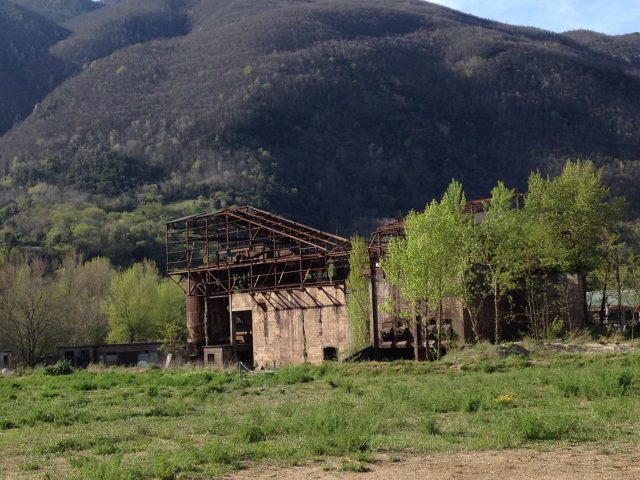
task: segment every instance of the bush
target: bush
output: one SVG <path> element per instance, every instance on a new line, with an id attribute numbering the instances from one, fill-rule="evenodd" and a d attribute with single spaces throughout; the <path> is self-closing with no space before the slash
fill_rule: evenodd
<path id="1" fill-rule="evenodd" d="M 268 438 L 266 432 L 262 426 L 253 421 L 252 421 L 240 427 L 240 436 L 242 440 L 246 443 L 256 443 L 264 441 Z"/>
<path id="2" fill-rule="evenodd" d="M 71 363 L 67 360 L 59 360 L 56 364 L 45 367 L 45 374 L 47 375 L 54 376 L 69 375 L 73 373 L 74 369 Z"/>
<path id="3" fill-rule="evenodd" d="M 420 427 L 423 432 L 429 435 L 437 435 L 441 433 L 440 429 L 437 423 L 435 416 L 431 415 L 428 415 L 421 418 L 420 423 Z"/>
<path id="4" fill-rule="evenodd" d="M 558 318 L 553 321 L 549 327 L 548 334 L 548 338 L 553 339 L 559 339 L 564 337 L 565 333 L 565 326 L 563 320 Z"/>

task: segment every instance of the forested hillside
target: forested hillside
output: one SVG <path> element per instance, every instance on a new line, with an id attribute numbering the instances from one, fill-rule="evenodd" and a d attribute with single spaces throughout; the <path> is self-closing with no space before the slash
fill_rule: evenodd
<path id="1" fill-rule="evenodd" d="M 33 110 L 35 103 L 54 87 L 62 79 L 63 63 L 49 52 L 50 47 L 67 36 L 69 32 L 62 27 L 6 0 L 0 0 L 0 133 L 6 131 L 17 121 L 25 117 Z"/>
<path id="2" fill-rule="evenodd" d="M 589 158 L 606 170 L 606 179 L 616 193 L 630 198 L 632 216 L 640 210 L 640 193 L 635 186 L 640 175 L 640 42 L 638 34 L 615 37 L 584 31 L 560 34 L 490 22 L 425 2 L 409 0 L 122 0 L 95 7 L 79 0 L 62 2 L 67 7 L 58 15 L 41 7 L 60 3 L 0 0 L 0 20 L 18 29 L 10 43 L 42 57 L 35 84 L 4 79 L 7 69 L 0 69 L 0 102 L 3 106 L 0 131 L 8 129 L 15 119 L 24 119 L 0 138 L 0 218 L 5 248 L 30 248 L 62 253 L 72 246 L 89 256 L 103 253 L 119 264 L 147 256 L 161 258 L 163 220 L 175 215 L 247 202 L 331 231 L 367 233 L 379 219 L 417 208 L 442 192 L 453 176 L 464 183 L 469 198 L 485 197 L 497 179 L 522 189 L 532 168 L 555 174 L 568 158 Z M 32 22 L 6 20 L 16 10 Z"/>
<path id="3" fill-rule="evenodd" d="M 53 21 L 60 22 L 67 20 L 75 16 L 98 9 L 104 4 L 100 2 L 91 0 L 9 0 L 13 3 L 19 5 Z"/>

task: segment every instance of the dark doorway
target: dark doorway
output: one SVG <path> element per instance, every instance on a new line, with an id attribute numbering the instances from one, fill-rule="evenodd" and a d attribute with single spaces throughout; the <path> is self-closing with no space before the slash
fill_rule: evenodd
<path id="1" fill-rule="evenodd" d="M 323 350 L 323 360 L 326 361 L 337 361 L 338 359 L 338 352 L 337 348 L 333 347 L 324 347 Z"/>
<path id="2" fill-rule="evenodd" d="M 64 354 L 64 359 L 70 363 L 74 366 L 77 366 L 75 360 L 75 352 L 73 351 L 65 351 Z"/>
<path id="3" fill-rule="evenodd" d="M 120 352 L 118 355 L 118 364 L 125 366 L 136 366 L 138 362 L 138 353 L 134 351 L 135 352 Z"/>
<path id="4" fill-rule="evenodd" d="M 228 298 L 209 298 L 206 305 L 207 317 L 206 321 L 208 345 L 222 345 L 230 343 L 230 329 L 228 307 Z"/>
<path id="5" fill-rule="evenodd" d="M 238 361 L 242 362 L 246 367 L 253 367 L 254 362 L 253 353 L 253 340 L 252 317 L 252 310 L 246 310 L 244 311 L 233 311 L 233 319 L 235 323 L 236 341 L 236 349 Z"/>

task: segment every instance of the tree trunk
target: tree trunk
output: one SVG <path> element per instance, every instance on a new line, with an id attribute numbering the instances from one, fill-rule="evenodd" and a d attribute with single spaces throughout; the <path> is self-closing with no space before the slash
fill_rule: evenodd
<path id="1" fill-rule="evenodd" d="M 608 272 L 605 272 L 605 276 L 603 286 L 601 302 L 600 311 L 600 324 L 603 324 L 606 313 L 606 296 L 608 276 Z M 584 286 L 584 282 L 583 284 L 583 289 L 586 293 L 586 289 Z M 585 308 L 586 306 L 586 296 L 585 298 Z"/>
<path id="2" fill-rule="evenodd" d="M 568 324 L 569 328 L 569 332 L 572 333 L 572 321 L 570 303 L 570 286 L 567 280 L 566 286 L 563 290 L 565 305 L 566 310 L 567 314 Z"/>
<path id="3" fill-rule="evenodd" d="M 439 304 L 439 309 L 437 323 L 437 359 L 439 360 L 441 357 L 441 352 L 442 328 L 442 324 L 443 308 L 442 299 L 440 299 Z"/>
<path id="4" fill-rule="evenodd" d="M 543 277 L 543 319 L 546 339 L 549 337 L 549 313 L 548 290 L 548 274 L 544 272 Z"/>
<path id="5" fill-rule="evenodd" d="M 618 320 L 620 331 L 622 332 L 623 325 L 622 318 L 622 306 L 621 289 L 620 266 L 619 249 L 616 247 L 615 259 L 616 263 L 616 279 L 618 298 Z"/>
<path id="6" fill-rule="evenodd" d="M 540 332 L 539 325 L 535 294 L 535 289 L 532 276 L 529 274 L 529 279 L 526 284 L 527 284 L 526 291 L 527 289 L 527 300 L 530 320 L 533 337 L 538 341 Z"/>
<path id="7" fill-rule="evenodd" d="M 412 303 L 412 314 L 413 324 L 412 328 L 413 332 L 413 341 L 414 359 L 417 363 L 419 360 L 419 324 L 417 319 L 416 308 L 416 303 L 414 300 Z"/>
<path id="8" fill-rule="evenodd" d="M 494 290 L 493 294 L 494 298 L 494 319 L 495 323 L 494 328 L 495 343 L 496 345 L 500 343 L 500 323 L 499 300 L 499 293 L 500 289 L 496 281 L 493 290 Z"/>

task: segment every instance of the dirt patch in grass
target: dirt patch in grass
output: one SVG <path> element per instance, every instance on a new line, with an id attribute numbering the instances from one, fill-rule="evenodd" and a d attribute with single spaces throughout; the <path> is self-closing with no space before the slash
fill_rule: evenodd
<path id="1" fill-rule="evenodd" d="M 407 480 L 426 480 L 430 479 L 447 480 L 514 478 L 522 480 L 593 479 L 629 479 L 640 478 L 640 447 L 636 446 L 624 449 L 616 448 L 615 451 L 587 446 L 576 446 L 572 447 L 558 447 L 543 451 L 528 449 L 517 449 L 513 450 L 447 453 L 410 457 L 400 460 L 387 459 L 379 463 L 368 464 L 368 471 L 363 472 L 341 471 L 340 464 L 324 464 L 284 468 L 266 467 L 250 468 L 224 478 L 236 480 L 248 478 L 259 480 L 282 478 L 290 480 L 326 480 L 330 479 L 355 480 L 386 480 L 396 478 Z"/>

